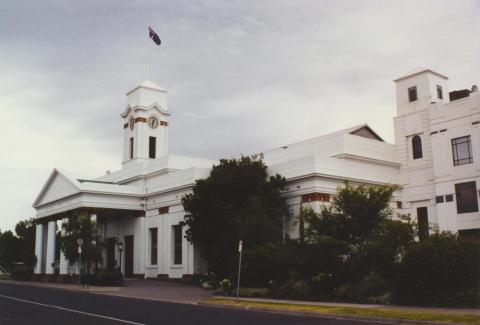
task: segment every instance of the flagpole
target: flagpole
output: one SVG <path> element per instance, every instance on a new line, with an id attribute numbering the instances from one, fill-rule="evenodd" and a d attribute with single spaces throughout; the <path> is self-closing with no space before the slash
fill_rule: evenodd
<path id="1" fill-rule="evenodd" d="M 145 74 L 146 72 L 145 79 L 148 80 L 149 78 L 149 61 L 150 43 L 150 37 L 147 37 L 146 39 L 147 43 L 146 58 L 146 69 Z M 147 26 L 147 32 L 149 36 L 149 26 Z"/>

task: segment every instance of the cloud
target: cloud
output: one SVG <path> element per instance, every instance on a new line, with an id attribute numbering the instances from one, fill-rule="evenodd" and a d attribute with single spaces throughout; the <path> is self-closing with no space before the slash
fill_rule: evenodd
<path id="1" fill-rule="evenodd" d="M 5 185 L 0 194 L 0 204 L 4 207 L 0 219 L 0 229 L 12 228 L 19 219 L 35 215 L 31 204 L 52 169 L 57 166 L 83 177 L 94 177 L 109 169 L 119 168 L 122 154 L 122 122 L 119 116 L 126 104 L 125 93 L 141 82 L 145 74 L 145 64 L 150 61 L 150 77 L 169 91 L 169 110 L 173 113 L 170 129 L 170 148 L 173 153 L 212 158 L 217 158 L 262 151 L 367 121 L 385 139 L 393 141 L 392 117 L 395 113 L 394 78 L 418 66 L 426 66 L 451 76 L 450 89 L 466 88 L 479 81 L 479 9 L 477 1 L 286 1 L 213 1 L 81 1 L 0 1 L 0 113 L 4 135 L 0 147 L 0 168 Z M 151 25 L 163 39 L 160 48 L 148 43 L 146 25 Z"/>

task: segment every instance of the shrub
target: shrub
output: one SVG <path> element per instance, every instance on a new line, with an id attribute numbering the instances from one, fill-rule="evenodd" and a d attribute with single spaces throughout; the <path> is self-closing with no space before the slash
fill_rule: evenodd
<path id="1" fill-rule="evenodd" d="M 434 235 L 427 239 L 414 245 L 408 249 L 400 266 L 394 297 L 395 302 L 403 304 L 439 306 L 480 306 L 480 240 L 471 238 L 460 238 L 448 233 L 443 233 L 439 235 Z"/>
<path id="2" fill-rule="evenodd" d="M 219 287 L 222 292 L 226 294 L 228 294 L 232 288 L 232 284 L 230 280 L 228 279 L 224 279 L 219 282 Z"/>
<path id="3" fill-rule="evenodd" d="M 33 268 L 24 266 L 20 267 L 16 267 L 14 271 L 12 272 L 11 276 L 13 280 L 20 281 L 29 281 L 32 279 L 33 275 Z"/>
<path id="4" fill-rule="evenodd" d="M 92 285 L 101 286 L 123 286 L 123 278 L 121 274 L 122 273 L 117 272 L 103 271 L 99 271 L 99 272 L 92 276 L 91 277 L 90 281 Z"/>

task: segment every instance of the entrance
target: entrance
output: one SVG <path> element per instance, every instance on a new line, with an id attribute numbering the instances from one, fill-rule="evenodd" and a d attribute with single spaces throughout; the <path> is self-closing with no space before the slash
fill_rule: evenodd
<path id="1" fill-rule="evenodd" d="M 106 259 L 107 261 L 106 265 L 107 271 L 112 272 L 114 271 L 115 267 L 115 246 L 116 242 L 115 238 L 107 238 L 106 243 L 106 252 L 107 250 Z"/>
<path id="2" fill-rule="evenodd" d="M 125 236 L 125 276 L 129 277 L 133 275 L 133 260 L 134 244 L 134 240 L 133 242 L 134 236 L 132 235 L 128 236 Z"/>

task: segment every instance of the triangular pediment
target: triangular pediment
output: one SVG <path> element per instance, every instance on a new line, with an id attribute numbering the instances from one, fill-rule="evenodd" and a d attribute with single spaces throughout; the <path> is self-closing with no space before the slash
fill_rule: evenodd
<path id="1" fill-rule="evenodd" d="M 33 207 L 41 206 L 41 205 L 61 199 L 80 192 L 80 190 L 77 184 L 76 185 L 77 181 L 69 178 L 62 173 L 55 169 L 54 169 L 50 175 L 47 181 L 39 194 L 34 202 Z"/>
<path id="2" fill-rule="evenodd" d="M 365 125 L 363 126 L 350 132 L 350 134 L 366 138 L 383 142 L 385 141 L 377 134 L 367 125 Z"/>

